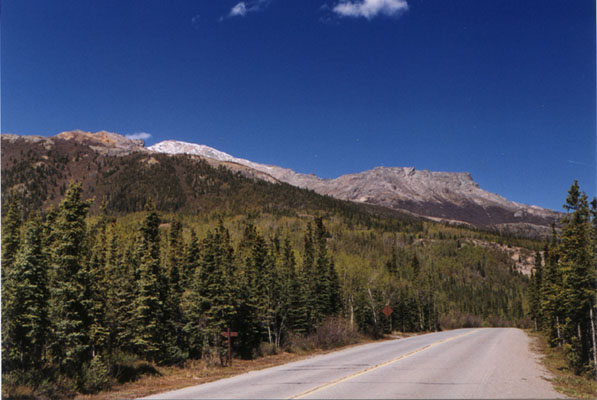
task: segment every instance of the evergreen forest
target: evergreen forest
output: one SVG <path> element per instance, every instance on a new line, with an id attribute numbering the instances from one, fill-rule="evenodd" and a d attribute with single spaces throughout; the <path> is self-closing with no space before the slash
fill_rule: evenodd
<path id="1" fill-rule="evenodd" d="M 263 205 L 239 210 L 227 206 L 175 213 L 162 199 L 144 199 L 144 210 L 118 212 L 85 196 L 82 184 L 72 182 L 56 207 L 35 211 L 20 196 L 7 196 L 2 207 L 2 383 L 32 387 L 42 396 L 59 398 L 67 393 L 94 393 L 120 380 L 129 360 L 141 360 L 158 365 L 182 365 L 188 359 L 203 359 L 214 365 L 227 365 L 228 349 L 221 333 L 229 329 L 239 334 L 232 343 L 232 356 L 245 359 L 260 357 L 265 345 L 276 351 L 292 349 L 292 344 L 329 327 L 377 338 L 393 331 L 421 332 L 472 326 L 514 326 L 544 330 L 553 346 L 561 346 L 579 374 L 595 369 L 595 260 L 597 237 L 597 199 L 590 204 L 575 181 L 566 200 L 567 215 L 548 243 L 380 212 L 376 212 L 299 190 L 304 198 L 314 200 L 299 212 L 279 211 L 268 198 Z M 510 248 L 516 246 L 534 252 L 535 265 L 529 277 L 518 267 L 510 255 L 491 243 Z M 381 311 L 386 305 L 395 311 L 388 317 Z M 327 347 L 345 343 L 331 339 Z"/>

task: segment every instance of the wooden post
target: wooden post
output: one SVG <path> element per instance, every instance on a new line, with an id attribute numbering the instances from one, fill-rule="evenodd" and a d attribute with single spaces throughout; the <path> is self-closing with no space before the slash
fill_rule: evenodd
<path id="1" fill-rule="evenodd" d="M 590 310 L 590 315 L 592 334 L 593 354 L 594 365 L 596 370 L 596 379 L 597 377 L 597 348 L 596 343 L 595 326 L 595 322 L 593 314 L 593 305 L 591 305 Z"/>
<path id="2" fill-rule="evenodd" d="M 392 334 L 393 330 L 392 325 L 392 321 L 391 314 L 393 313 L 393 309 L 387 304 L 382 310 L 382 311 L 386 316 L 389 320 L 390 326 L 390 334 Z"/>
<path id="3" fill-rule="evenodd" d="M 227 337 L 228 341 L 228 366 L 232 366 L 231 344 L 231 338 L 234 337 L 238 336 L 238 332 L 232 332 L 230 331 L 230 327 L 228 327 L 226 332 L 221 332 L 222 336 Z"/>
<path id="4" fill-rule="evenodd" d="M 228 344 L 228 364 L 230 367 L 232 363 L 231 350 L 231 340 L 230 333 L 230 329 L 228 326 L 227 330 Z"/>
<path id="5" fill-rule="evenodd" d="M 558 341 L 558 347 L 561 347 L 561 340 L 560 331 L 559 316 L 556 316 L 556 325 Z"/>

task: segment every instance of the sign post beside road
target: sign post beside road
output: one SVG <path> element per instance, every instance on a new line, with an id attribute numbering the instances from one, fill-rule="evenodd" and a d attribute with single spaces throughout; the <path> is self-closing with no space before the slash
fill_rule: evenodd
<path id="1" fill-rule="evenodd" d="M 389 316 L 393 313 L 393 309 L 388 305 L 386 305 L 382 310 L 382 311 L 390 321 L 390 332 L 392 332 L 392 320 Z"/>
<path id="2" fill-rule="evenodd" d="M 229 327 L 228 327 L 226 332 L 221 332 L 222 336 L 227 337 L 228 341 L 228 366 L 232 366 L 231 344 L 231 337 L 236 337 L 238 336 L 238 332 L 231 332 Z"/>

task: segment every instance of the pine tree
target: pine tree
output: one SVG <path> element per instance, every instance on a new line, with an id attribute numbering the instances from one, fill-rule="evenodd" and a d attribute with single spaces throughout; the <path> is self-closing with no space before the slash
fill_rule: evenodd
<path id="1" fill-rule="evenodd" d="M 307 319 L 306 328 L 310 331 L 313 329 L 318 321 L 317 309 L 318 299 L 317 301 L 316 283 L 317 281 L 315 273 L 315 253 L 313 232 L 311 223 L 308 222 L 304 239 L 303 261 L 301 270 L 298 275 L 307 285 L 304 285 L 305 291 L 307 314 Z"/>
<path id="2" fill-rule="evenodd" d="M 21 218 L 18 209 L 18 204 L 14 201 L 10 201 L 6 207 L 6 212 L 2 221 L 2 275 L 4 278 L 4 272 L 9 270 L 14 263 L 16 256 L 20 246 L 20 231 L 22 224 Z"/>
<path id="3" fill-rule="evenodd" d="M 183 263 L 184 251 L 184 243 L 182 237 L 182 223 L 179 216 L 172 221 L 169 234 L 168 258 L 169 284 L 174 296 L 179 296 L 182 292 L 180 270 Z"/>
<path id="4" fill-rule="evenodd" d="M 96 228 L 97 232 L 90 240 L 93 244 L 90 258 L 87 264 L 87 269 L 88 291 L 85 296 L 88 304 L 90 323 L 89 333 L 92 356 L 93 358 L 107 348 L 109 339 L 109 332 L 106 319 L 106 308 L 105 306 L 108 287 L 112 282 L 106 280 L 105 267 L 106 269 L 107 237 L 107 218 L 105 213 L 101 218 Z"/>
<path id="5" fill-rule="evenodd" d="M 418 258 L 417 257 L 416 253 L 413 253 L 413 256 L 411 262 L 411 267 L 415 278 L 418 277 L 418 276 L 420 272 L 420 263 Z"/>
<path id="6" fill-rule="evenodd" d="M 309 283 L 309 278 L 302 267 L 295 266 L 295 278 L 292 282 L 290 290 L 289 320 L 288 324 L 291 330 L 296 333 L 305 334 L 309 332 L 311 328 L 310 323 L 310 307 L 311 303 Z"/>
<path id="7" fill-rule="evenodd" d="M 590 221 L 590 213 L 586 195 L 580 191 L 577 181 L 571 186 L 565 207 L 570 212 L 564 219 L 561 237 L 561 256 L 560 261 L 563 277 L 562 287 L 563 306 L 566 311 L 565 335 L 570 342 L 569 358 L 576 369 L 580 371 L 589 360 L 589 355 L 592 344 L 590 338 L 590 310 L 594 302 L 595 280 L 595 272 L 592 235 L 592 229 Z"/>
<path id="8" fill-rule="evenodd" d="M 326 242 L 329 235 L 324 226 L 322 218 L 320 217 L 315 220 L 316 225 L 314 234 L 315 254 L 315 269 L 313 278 L 315 282 L 314 288 L 315 302 L 315 309 L 316 321 L 321 321 L 325 316 L 330 314 L 331 293 L 330 286 L 330 261 L 327 252 L 327 246 Z"/>
<path id="9" fill-rule="evenodd" d="M 538 250 L 535 255 L 535 262 L 531 275 L 528 290 L 528 297 L 530 313 L 531 317 L 534 321 L 535 326 L 535 330 L 542 326 L 542 318 L 540 300 L 541 302 L 540 293 L 542 282 L 542 259 L 541 254 Z"/>
<path id="10" fill-rule="evenodd" d="M 186 339 L 183 330 L 184 323 L 181 302 L 183 290 L 180 271 L 183 265 L 184 249 L 184 244 L 182 236 L 183 227 L 180 217 L 176 217 L 171 224 L 168 240 L 168 257 L 167 261 L 168 275 L 168 289 L 169 295 L 166 304 L 166 312 L 169 324 L 168 328 L 174 338 L 178 348 L 186 347 Z"/>
<path id="11" fill-rule="evenodd" d="M 10 300 L 7 297 L 11 289 L 5 286 L 8 281 L 8 276 L 13 267 L 20 246 L 21 238 L 20 230 L 22 225 L 16 201 L 13 198 L 6 206 L 2 222 L 2 233 L 1 237 L 2 241 L 1 277 L 2 309 L 2 336 L 6 338 L 8 334 L 6 330 L 9 325 L 9 321 L 7 319 L 6 306 Z M 8 355 L 7 342 L 3 339 L 2 344 L 3 353 Z M 5 363 L 5 359 L 3 356 L 3 366 Z"/>
<path id="12" fill-rule="evenodd" d="M 273 297 L 275 289 L 274 287 L 277 283 L 274 277 L 274 267 L 271 254 L 268 250 L 265 240 L 261 235 L 255 232 L 252 243 L 247 267 L 248 279 L 252 301 L 256 307 L 257 316 L 262 332 L 267 333 L 267 340 L 272 344 L 272 333 L 271 331 L 273 319 Z"/>
<path id="13" fill-rule="evenodd" d="M 191 229 L 190 241 L 185 251 L 184 260 L 184 267 L 181 276 L 182 285 L 183 289 L 187 289 L 190 287 L 198 265 L 200 256 L 199 243 L 195 231 Z"/>
<path id="14" fill-rule="evenodd" d="M 138 354 L 152 361 L 162 361 L 166 358 L 167 348 L 167 328 L 164 324 L 166 303 L 165 288 L 167 282 L 160 265 L 159 228 L 160 219 L 156 211 L 150 210 L 141 228 L 141 235 L 138 240 L 137 251 L 140 256 L 139 277 L 137 284 L 137 295 L 135 306 L 136 333 L 133 342 Z"/>
<path id="15" fill-rule="evenodd" d="M 329 285 L 328 308 L 328 315 L 337 315 L 340 311 L 342 306 L 341 297 L 341 290 L 339 278 L 336 269 L 334 260 L 332 259 L 329 263 L 327 272 Z"/>
<path id="16" fill-rule="evenodd" d="M 27 371 L 40 370 L 44 360 L 43 356 L 49 323 L 47 316 L 48 289 L 47 262 L 42 251 L 41 232 L 41 224 L 37 217 L 27 223 L 24 236 L 23 248 L 18 254 L 11 269 L 7 273 L 5 288 L 6 294 L 3 313 L 4 324 L 3 348 L 3 360 L 7 372 L 15 368 Z"/>
<path id="17" fill-rule="evenodd" d="M 52 328 L 50 348 L 53 358 L 60 367 L 60 371 L 70 377 L 78 377 L 84 363 L 90 359 L 89 328 L 90 324 L 88 299 L 84 297 L 90 288 L 85 263 L 88 250 L 86 246 L 86 216 L 91 202 L 81 200 L 82 187 L 79 183 L 73 183 L 66 192 L 57 212 L 52 235 L 54 236 L 51 261 L 52 266 L 50 292 L 50 319 Z"/>
<path id="18" fill-rule="evenodd" d="M 119 239 L 115 231 L 111 230 L 108 234 L 108 244 L 106 258 L 106 281 L 109 282 L 106 301 L 106 319 L 109 332 L 109 351 L 118 350 L 131 353 L 135 351 L 132 345 L 135 335 L 135 285 L 136 283 L 133 270 L 134 266 L 131 262 L 130 252 L 126 249 L 121 249 L 118 245 Z"/>
<path id="19" fill-rule="evenodd" d="M 297 279 L 296 274 L 296 260 L 289 239 L 286 238 L 280 252 L 278 259 L 278 265 L 279 293 L 277 297 L 278 307 L 278 311 L 276 319 L 276 347 L 280 346 L 282 339 L 291 323 L 291 313 L 292 301 L 294 293 L 293 287 Z"/>
<path id="20" fill-rule="evenodd" d="M 214 233 L 209 232 L 203 243 L 200 261 L 192 288 L 193 294 L 189 315 L 189 322 L 185 329 L 189 333 L 192 346 L 198 347 L 198 339 L 202 339 L 201 352 L 210 362 L 214 357 L 219 359 L 222 365 L 225 361 L 226 350 L 222 347 L 221 332 L 232 326 L 237 312 L 235 308 L 237 290 L 234 280 L 235 275 L 234 252 L 230 243 L 230 235 L 221 222 Z"/>
<path id="21" fill-rule="evenodd" d="M 559 246 L 554 224 L 552 226 L 552 233 L 550 242 L 545 248 L 544 252 L 545 266 L 542 276 L 541 297 L 541 313 L 544 318 L 544 327 L 547 331 L 549 341 L 552 346 L 561 344 L 562 335 L 560 329 L 563 319 L 562 296 L 562 274 L 558 263 L 559 257 Z"/>

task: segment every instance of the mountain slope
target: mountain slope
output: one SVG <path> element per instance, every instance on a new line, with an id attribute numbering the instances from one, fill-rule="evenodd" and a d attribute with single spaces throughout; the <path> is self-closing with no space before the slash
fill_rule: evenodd
<path id="1" fill-rule="evenodd" d="M 256 179 L 270 183 L 284 183 L 342 200 L 371 205 L 425 217 L 434 220 L 493 229 L 528 236 L 544 236 L 550 233 L 550 225 L 561 217 L 560 213 L 534 206 L 529 206 L 509 201 L 501 196 L 482 190 L 469 173 L 433 172 L 398 167 L 394 168 L 379 167 L 359 173 L 344 175 L 334 179 L 321 179 L 314 175 L 301 174 L 289 169 L 271 165 L 266 165 L 235 157 L 207 146 L 175 141 L 165 141 L 146 148 L 142 141 L 129 139 L 117 134 L 103 131 L 96 133 L 73 131 L 62 133 L 53 137 L 2 135 L 2 177 L 3 193 L 16 190 L 30 200 L 31 208 L 39 207 L 56 202 L 72 178 L 81 181 L 94 192 L 104 195 L 114 201 L 114 196 L 119 196 L 127 211 L 139 208 L 147 192 L 163 193 L 167 188 L 185 198 L 175 199 L 160 193 L 161 198 L 169 197 L 167 209 L 193 206 L 204 201 L 191 183 L 195 180 L 205 186 L 206 182 L 194 176 L 200 161 L 217 170 L 222 167 L 231 172 L 252 180 Z M 157 189 L 152 186 L 157 181 L 163 181 L 163 187 Z M 262 192 L 274 191 L 275 184 Z M 137 200 L 131 200 L 132 193 L 136 193 Z M 124 180 L 128 182 L 123 189 L 120 185 Z M 168 161 L 170 156 L 175 156 L 173 161 Z"/>
<path id="2" fill-rule="evenodd" d="M 463 173 L 420 171 L 413 168 L 391 168 L 381 167 L 355 174 L 344 175 L 334 179 L 322 179 L 315 176 L 297 173 L 289 169 L 256 163 L 248 160 L 237 158 L 207 146 L 170 140 L 148 147 L 150 151 L 172 154 L 191 154 L 246 166 L 269 175 L 279 181 L 344 200 L 378 205 L 415 214 L 437 220 L 469 224 L 477 226 L 495 227 L 509 231 L 537 231 L 545 233 L 552 222 L 558 221 L 562 214 L 544 208 L 516 203 L 482 189 L 474 181 L 469 173 Z"/>
<path id="3" fill-rule="evenodd" d="M 120 136 L 116 138 L 106 132 L 94 134 L 76 131 L 46 138 L 38 136 L 1 135 L 2 165 L 2 201 L 11 198 L 19 199 L 26 215 L 58 204 L 70 182 L 74 180 L 82 183 L 85 198 L 96 198 L 91 210 L 96 211 L 101 207 L 116 213 L 143 211 L 149 198 L 160 211 L 196 214 L 216 213 L 223 214 L 244 214 L 264 212 L 279 215 L 337 213 L 351 219 L 364 221 L 377 216 L 384 218 L 383 224 L 398 225 L 407 220 L 418 226 L 415 218 L 383 207 L 351 203 L 279 182 L 270 176 L 251 168 L 232 162 L 185 154 L 171 155 L 149 151 L 139 143 Z"/>

